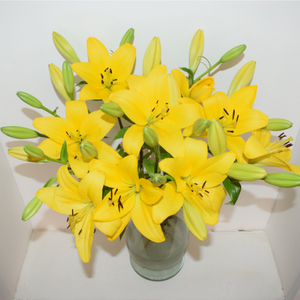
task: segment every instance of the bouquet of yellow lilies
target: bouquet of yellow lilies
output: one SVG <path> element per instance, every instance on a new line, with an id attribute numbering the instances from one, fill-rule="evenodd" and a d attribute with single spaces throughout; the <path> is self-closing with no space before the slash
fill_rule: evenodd
<path id="1" fill-rule="evenodd" d="M 208 66 L 206 72 L 195 78 L 196 71 L 203 56 L 204 38 L 202 30 L 198 30 L 192 39 L 189 55 L 189 68 L 174 69 L 168 74 L 167 67 L 161 64 L 161 47 L 159 38 L 155 37 L 150 43 L 145 54 L 143 64 L 143 75 L 131 75 L 135 62 L 136 50 L 132 43 L 134 31 L 130 28 L 124 36 L 118 49 L 111 55 L 106 48 L 98 39 L 92 37 L 87 40 L 88 62 L 81 62 L 70 44 L 59 33 L 53 32 L 53 40 L 60 53 L 68 60 L 63 63 L 62 70 L 51 63 L 49 70 L 53 84 L 66 101 L 66 118 L 59 116 L 56 110 L 47 109 L 38 99 L 24 92 L 17 92 L 18 97 L 29 105 L 47 112 L 52 116 L 36 118 L 32 124 L 36 130 L 15 126 L 2 127 L 1 131 L 10 137 L 24 139 L 40 137 L 45 138 L 38 147 L 29 144 L 9 149 L 8 154 L 22 160 L 35 163 L 60 163 L 56 176 L 52 177 L 25 208 L 22 219 L 27 220 L 35 214 L 43 203 L 59 213 L 67 215 L 70 229 L 74 235 L 77 248 L 83 262 L 89 262 L 95 227 L 105 234 L 110 241 L 122 236 L 130 219 L 146 239 L 159 243 L 165 240 L 161 225 L 167 218 L 175 214 L 182 208 L 184 220 L 189 230 L 201 241 L 207 237 L 206 224 L 213 225 L 217 223 L 219 212 L 227 192 L 232 200 L 228 204 L 235 204 L 241 191 L 240 181 L 263 180 L 270 184 L 282 187 L 292 187 L 300 185 L 300 168 L 290 163 L 292 140 L 282 133 L 273 141 L 270 131 L 283 131 L 293 126 L 290 121 L 282 119 L 270 119 L 261 111 L 251 108 L 255 100 L 257 86 L 248 86 L 255 69 L 255 61 L 250 61 L 241 68 L 233 79 L 227 94 L 219 91 L 214 92 L 214 77 L 204 76 L 220 64 L 236 58 L 246 49 L 245 45 L 238 46 L 225 53 L 216 64 Z M 103 140 L 117 122 L 120 128 L 114 139 L 122 138 L 122 142 L 115 150 Z M 81 77 L 79 99 L 74 99 L 74 72 Z M 99 110 L 90 113 L 85 101 L 104 101 Z M 289 171 L 269 174 L 262 166 L 274 166 Z M 252 131 L 251 135 L 246 141 L 242 135 Z"/>

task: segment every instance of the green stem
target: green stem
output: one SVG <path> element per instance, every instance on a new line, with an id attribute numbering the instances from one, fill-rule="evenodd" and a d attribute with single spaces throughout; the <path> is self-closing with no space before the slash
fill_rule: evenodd
<path id="1" fill-rule="evenodd" d="M 76 100 L 74 98 L 74 94 L 72 93 L 69 94 L 71 100 Z"/>
<path id="2" fill-rule="evenodd" d="M 153 152 L 152 149 L 151 151 L 147 153 L 144 157 L 144 159 L 146 159 L 150 157 Z"/>
<path id="3" fill-rule="evenodd" d="M 118 117 L 118 121 L 119 123 L 120 129 L 123 129 L 123 125 L 120 117 Z"/>
<path id="4" fill-rule="evenodd" d="M 56 114 L 56 110 L 54 111 L 52 111 L 47 108 L 43 106 L 40 108 L 44 110 L 47 112 L 56 117 L 60 117 Z"/>
<path id="5" fill-rule="evenodd" d="M 208 69 L 208 70 L 199 76 L 199 77 L 194 80 L 194 84 L 195 83 L 200 80 L 203 76 L 210 72 L 211 70 L 215 68 L 220 64 L 221 64 L 221 61 L 218 61 L 218 62 L 209 68 Z"/>
<path id="6" fill-rule="evenodd" d="M 52 158 L 45 155 L 43 156 L 49 161 L 56 162 L 62 164 L 63 164 L 61 160 L 57 160 Z"/>
<path id="7" fill-rule="evenodd" d="M 158 171 L 158 164 L 159 160 L 158 153 L 158 147 L 154 147 L 156 148 L 153 148 L 153 150 L 155 154 L 155 164 L 154 173 L 157 173 Z"/>
<path id="8" fill-rule="evenodd" d="M 143 174 L 144 176 L 143 167 L 143 146 L 140 151 L 140 170 L 141 174 Z"/>

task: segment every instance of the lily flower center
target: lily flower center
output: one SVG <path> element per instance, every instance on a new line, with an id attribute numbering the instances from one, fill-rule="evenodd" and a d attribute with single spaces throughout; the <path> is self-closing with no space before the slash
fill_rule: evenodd
<path id="1" fill-rule="evenodd" d="M 234 133 L 234 130 L 238 123 L 239 117 L 239 115 L 237 115 L 235 109 L 232 110 L 232 114 L 230 114 L 224 107 L 223 109 L 223 114 L 219 119 L 220 122 L 224 129 L 225 128 L 226 128 L 225 132 L 230 133 Z"/>
<path id="2" fill-rule="evenodd" d="M 135 188 L 133 188 L 126 192 L 122 194 L 118 194 L 118 188 L 114 189 L 113 188 L 110 192 L 110 196 L 108 200 L 108 202 L 109 206 L 113 205 L 114 206 L 116 205 L 118 208 L 119 213 L 122 209 L 123 209 L 126 202 L 132 195 L 135 191 Z"/>
<path id="3" fill-rule="evenodd" d="M 207 181 L 204 181 L 202 184 L 190 181 L 191 180 L 185 180 L 188 187 L 190 191 L 194 196 L 203 198 L 204 195 L 208 195 L 209 193 L 209 189 L 208 191 L 205 187 L 207 183 Z"/>
<path id="4" fill-rule="evenodd" d="M 105 88 L 106 88 L 110 90 L 112 85 L 116 83 L 117 79 L 116 77 L 115 79 L 113 72 L 111 68 L 107 67 L 101 74 L 100 72 L 101 79 L 101 83 L 104 89 Z"/>
<path id="5" fill-rule="evenodd" d="M 284 151 L 288 148 L 292 146 L 293 144 L 290 142 L 294 140 L 293 139 L 292 137 L 286 138 L 288 139 L 282 139 L 287 136 L 283 134 L 285 133 L 281 133 L 276 140 L 268 145 L 266 148 L 270 153 L 278 153 Z"/>
<path id="6" fill-rule="evenodd" d="M 163 105 L 157 100 L 155 105 L 153 109 L 151 110 L 151 114 L 149 119 L 148 126 L 158 121 L 163 121 L 163 120 L 168 114 L 170 110 L 169 105 L 169 103 L 166 103 Z"/>
<path id="7" fill-rule="evenodd" d="M 84 137 L 80 134 L 79 129 L 78 131 L 77 129 L 75 133 L 66 131 L 67 136 L 71 139 L 72 139 L 73 142 L 71 144 L 75 143 L 79 143 L 79 144 L 86 138 Z"/>

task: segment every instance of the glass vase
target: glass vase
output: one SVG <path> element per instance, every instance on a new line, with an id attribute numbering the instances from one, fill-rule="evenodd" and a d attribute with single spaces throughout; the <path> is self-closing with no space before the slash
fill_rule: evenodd
<path id="1" fill-rule="evenodd" d="M 188 230 L 183 220 L 176 216 L 171 216 L 164 221 L 161 226 L 165 236 L 165 241 L 161 243 L 155 243 L 143 236 L 136 228 L 131 220 L 127 226 L 126 233 L 126 240 L 127 246 L 130 256 L 130 261 L 133 268 L 140 276 L 153 281 L 159 281 L 169 279 L 178 273 L 181 269 L 184 263 L 184 257 L 188 243 Z"/>

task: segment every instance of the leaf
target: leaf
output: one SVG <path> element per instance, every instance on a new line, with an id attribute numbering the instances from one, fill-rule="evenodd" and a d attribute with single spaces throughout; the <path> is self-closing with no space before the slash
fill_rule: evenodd
<path id="1" fill-rule="evenodd" d="M 103 186 L 102 200 L 103 199 L 104 199 L 107 194 L 112 190 L 112 188 L 105 186 Z"/>
<path id="2" fill-rule="evenodd" d="M 155 167 L 155 163 L 154 160 L 150 159 L 145 159 L 147 160 L 143 160 L 144 167 L 145 167 L 147 172 L 150 176 L 151 177 L 153 176 Z"/>
<path id="3" fill-rule="evenodd" d="M 87 84 L 87 82 L 85 81 L 80 81 L 80 82 L 75 85 L 77 86 L 81 86 L 79 85 Z"/>
<path id="4" fill-rule="evenodd" d="M 119 145 L 116 151 L 117 151 L 117 152 L 120 156 L 124 158 L 124 157 L 128 155 L 123 149 L 120 145 Z"/>
<path id="5" fill-rule="evenodd" d="M 159 145 L 159 151 L 161 154 L 164 153 L 168 153 L 163 147 Z"/>
<path id="6" fill-rule="evenodd" d="M 163 175 L 169 180 L 174 182 L 174 183 L 176 187 L 177 190 L 177 185 L 175 179 L 171 176 L 167 174 Z"/>
<path id="7" fill-rule="evenodd" d="M 133 124 L 135 123 L 132 121 L 124 114 L 122 117 L 123 118 L 127 121 Z"/>
<path id="8" fill-rule="evenodd" d="M 232 179 L 231 179 L 227 177 L 224 181 L 223 184 L 231 199 L 231 201 L 225 204 L 228 205 L 235 205 L 237 201 L 241 191 L 241 186 L 239 181 Z"/>
<path id="9" fill-rule="evenodd" d="M 120 238 L 120 242 L 125 232 L 127 225 L 121 233 L 119 237 Z"/>
<path id="10" fill-rule="evenodd" d="M 125 133 L 126 133 L 126 131 L 131 127 L 129 126 L 122 128 L 116 135 L 114 138 L 114 140 L 118 139 L 119 138 L 123 138 Z"/>
<path id="11" fill-rule="evenodd" d="M 60 155 L 60 159 L 63 164 L 67 164 L 68 160 L 68 156 L 67 147 L 66 141 L 65 139 L 61 149 Z"/>
<path id="12" fill-rule="evenodd" d="M 193 82 L 194 80 L 194 75 L 193 71 L 187 68 L 183 67 L 179 69 L 181 69 L 181 70 L 188 73 L 190 78 L 191 78 Z"/>
<path id="13" fill-rule="evenodd" d="M 162 153 L 158 156 L 160 159 L 171 158 L 172 158 L 172 155 L 168 153 Z"/>

